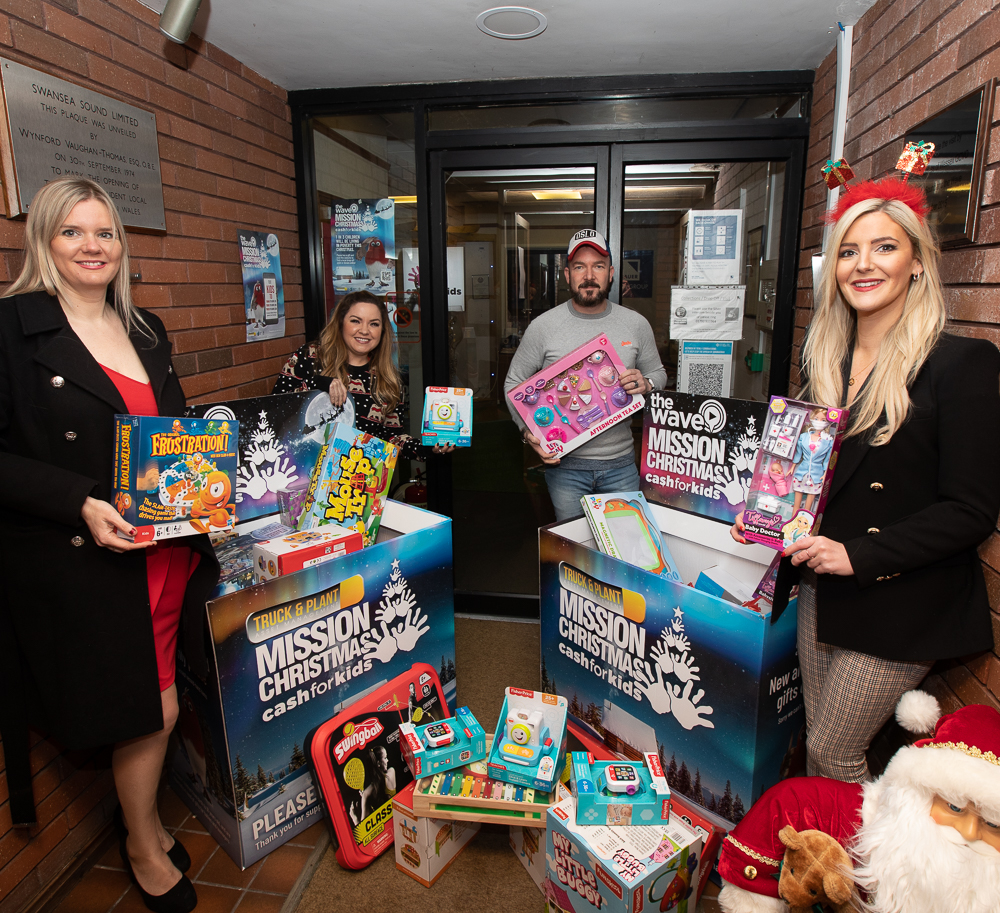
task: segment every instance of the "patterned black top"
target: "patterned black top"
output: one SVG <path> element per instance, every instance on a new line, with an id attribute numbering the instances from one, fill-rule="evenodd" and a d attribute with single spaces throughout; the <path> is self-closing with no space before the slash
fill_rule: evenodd
<path id="1" fill-rule="evenodd" d="M 427 458 L 428 448 L 423 447 L 418 440 L 403 432 L 398 413 L 399 406 L 391 412 L 385 413 L 383 405 L 377 402 L 371 394 L 371 375 L 367 366 L 356 366 L 346 365 L 349 381 L 347 388 L 354 400 L 356 412 L 355 424 L 359 430 L 388 441 L 400 447 L 400 458 L 423 460 Z M 329 391 L 331 378 L 321 374 L 318 346 L 314 343 L 306 343 L 289 357 L 274 385 L 273 394 L 319 390 Z"/>

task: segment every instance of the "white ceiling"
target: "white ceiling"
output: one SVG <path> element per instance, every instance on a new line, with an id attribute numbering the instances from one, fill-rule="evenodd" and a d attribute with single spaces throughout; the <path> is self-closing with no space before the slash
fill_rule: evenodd
<path id="1" fill-rule="evenodd" d="M 876 0 L 592 0 L 553 0 L 522 3 L 547 17 L 547 29 L 535 38 L 515 41 L 495 39 L 476 27 L 476 16 L 500 3 L 476 0 L 204 0 L 193 31 L 286 90 L 392 84 L 541 77 L 752 71 L 815 68 L 836 45 L 836 22 L 852 25 Z M 142 0 L 148 7 L 161 12 L 167 0 Z"/>

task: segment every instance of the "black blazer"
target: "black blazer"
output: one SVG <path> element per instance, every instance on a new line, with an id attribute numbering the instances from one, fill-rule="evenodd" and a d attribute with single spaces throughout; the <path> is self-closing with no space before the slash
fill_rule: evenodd
<path id="1" fill-rule="evenodd" d="M 0 300 L 0 550 L 7 570 L 0 578 L 0 718 L 10 776 L 11 754 L 18 755 L 29 721 L 70 749 L 92 747 L 155 732 L 163 726 L 144 552 L 116 554 L 95 544 L 79 513 L 86 496 L 109 500 L 112 484 L 114 414 L 128 411 L 114 384 L 71 329 L 57 300 L 42 291 Z M 183 540 L 202 555 L 186 594 L 180 642 L 194 667 L 207 668 L 204 640 L 204 603 L 218 576 L 218 565 L 206 535 Z M 161 415 L 182 415 L 186 401 L 170 360 L 170 345 L 160 319 L 143 311 L 156 340 L 134 330 L 130 337 L 150 379 Z M 11 797 L 26 801 L 15 760 Z"/>
<path id="2" fill-rule="evenodd" d="M 818 638 L 821 642 L 898 661 L 924 661 L 960 656 L 992 648 L 993 640 L 988 601 L 977 546 L 994 531 L 1000 507 L 1000 353 L 992 343 L 978 339 L 943 335 L 909 388 L 913 408 L 907 420 L 886 445 L 876 448 L 849 437 L 841 447 L 819 533 L 844 544 L 855 572 L 853 576 L 817 575 Z"/>

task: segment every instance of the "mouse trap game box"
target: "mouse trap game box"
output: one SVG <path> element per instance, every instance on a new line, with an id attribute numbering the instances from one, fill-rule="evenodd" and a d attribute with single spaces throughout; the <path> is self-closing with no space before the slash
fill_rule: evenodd
<path id="1" fill-rule="evenodd" d="M 237 467 L 238 422 L 202 419 L 116 415 L 113 506 L 136 530 L 134 541 L 141 542 L 232 529 L 236 522 L 234 492 Z"/>
<path id="2" fill-rule="evenodd" d="M 392 801 L 394 796 L 415 779 L 403 757 L 399 726 L 404 723 L 426 723 L 448 719 L 451 715 L 437 672 L 425 663 L 414 663 L 411 668 L 360 699 L 309 733 L 306 739 L 306 753 L 331 825 L 338 863 L 348 869 L 362 869 L 393 844 Z"/>

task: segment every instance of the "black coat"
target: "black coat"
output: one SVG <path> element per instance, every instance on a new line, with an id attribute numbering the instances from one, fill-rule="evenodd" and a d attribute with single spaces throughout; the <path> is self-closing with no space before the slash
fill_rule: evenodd
<path id="1" fill-rule="evenodd" d="M 69 748 L 95 747 L 158 731 L 163 724 L 144 552 L 140 550 L 118 554 L 97 546 L 79 515 L 87 495 L 110 501 L 115 414 L 128 412 L 114 384 L 71 329 L 57 300 L 42 291 L 0 300 L 0 549 L 6 569 L 0 580 L 0 713 L 13 803 L 31 800 L 19 764 L 28 721 Z M 204 603 L 218 576 L 218 565 L 206 535 L 183 539 L 202 556 L 186 592 L 180 642 L 194 668 L 207 668 L 204 640 Z M 170 345 L 160 319 L 143 311 L 156 342 L 134 329 L 130 338 L 149 377 L 161 416 L 182 416 L 186 401 L 170 361 Z"/>
<path id="2" fill-rule="evenodd" d="M 908 419 L 885 446 L 874 447 L 848 437 L 841 448 L 819 534 L 844 543 L 854 571 L 854 576 L 817 575 L 818 640 L 824 643 L 897 661 L 926 661 L 960 656 L 992 648 L 993 640 L 988 601 L 977 546 L 993 532 L 1000 509 L 1000 353 L 992 343 L 977 339 L 943 335 L 909 388 L 912 406 Z"/>

